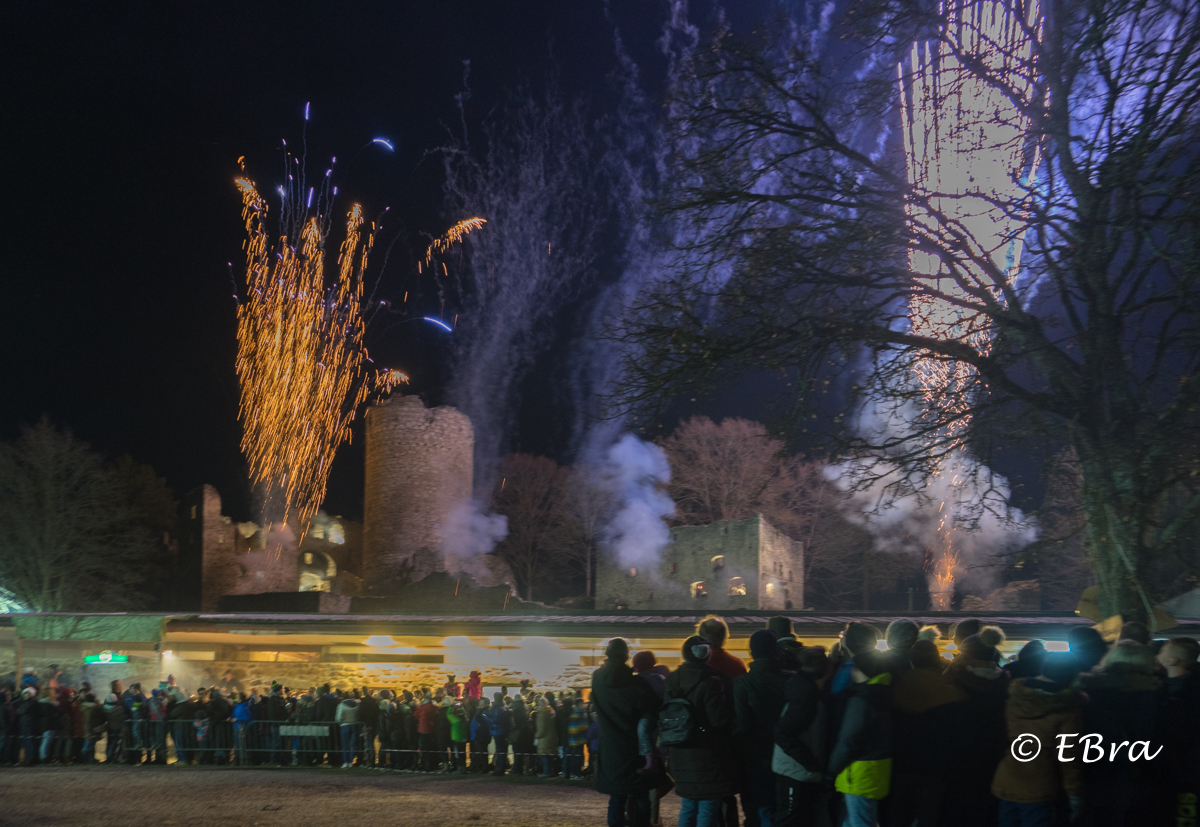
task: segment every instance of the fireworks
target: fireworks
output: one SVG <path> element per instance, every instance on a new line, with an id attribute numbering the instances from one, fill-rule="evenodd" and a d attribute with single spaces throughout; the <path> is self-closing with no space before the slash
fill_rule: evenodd
<path id="1" fill-rule="evenodd" d="M 913 197 L 907 206 L 914 242 L 910 251 L 910 265 L 917 287 L 909 304 L 912 330 L 920 336 L 964 342 L 983 355 L 990 351 L 991 335 L 979 307 L 1002 300 L 1002 290 L 1019 269 L 1023 224 L 1018 207 L 1038 165 L 1037 147 L 1028 147 L 1029 118 L 1025 113 L 1033 85 L 1033 45 L 1040 32 L 1038 0 L 1012 7 L 1009 0 L 951 0 L 944 6 L 946 25 L 936 44 L 914 43 L 909 64 L 899 66 L 903 136 Z M 955 447 L 968 424 L 976 376 L 969 364 L 928 357 L 919 359 L 914 370 L 929 415 L 946 424 L 942 435 Z M 957 561 L 943 518 L 944 549 L 930 576 L 930 593 L 952 593 Z M 954 259 L 928 251 L 955 251 Z"/>
<path id="2" fill-rule="evenodd" d="M 402 372 L 391 370 L 378 373 L 366 371 L 367 352 L 363 344 L 363 279 L 377 228 L 372 224 L 364 239 L 362 209 L 354 204 L 349 211 L 334 284 L 326 287 L 325 260 L 329 223 L 322 211 L 327 209 L 327 182 L 317 191 L 315 212 L 311 210 L 314 193 L 289 177 L 278 242 L 274 246 L 265 227 L 268 206 L 251 180 L 242 176 L 235 180 L 242 197 L 247 237 L 246 298 L 238 306 L 238 354 L 236 367 L 241 393 L 239 414 L 243 427 L 242 448 L 250 467 L 252 481 L 263 492 L 263 524 L 289 526 L 297 538 L 303 536 L 323 497 L 336 448 L 351 437 L 351 422 L 368 395 L 408 380 Z"/>
<path id="3" fill-rule="evenodd" d="M 472 231 L 480 229 L 487 223 L 486 219 L 478 217 L 472 217 L 458 222 L 443 235 L 432 243 L 427 250 L 424 262 L 427 266 L 431 262 L 434 255 L 439 254 L 447 250 L 454 244 L 461 240 Z"/>

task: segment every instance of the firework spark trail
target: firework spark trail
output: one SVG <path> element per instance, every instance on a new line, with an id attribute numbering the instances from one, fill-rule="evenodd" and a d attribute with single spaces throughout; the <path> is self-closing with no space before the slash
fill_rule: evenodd
<path id="1" fill-rule="evenodd" d="M 936 44 L 914 43 L 908 65 L 899 64 L 902 121 L 909 180 L 915 194 L 906 207 L 915 242 L 910 251 L 910 265 L 917 288 L 908 306 L 913 332 L 933 338 L 963 341 L 982 355 L 990 351 L 991 337 L 984 314 L 969 308 L 1001 299 L 1001 291 L 1019 269 L 1023 224 L 1017 206 L 1038 166 L 1036 146 L 1031 157 L 1026 140 L 1030 124 L 1022 105 L 1033 92 L 1033 43 L 1040 30 L 1038 0 L 1014 9 L 1007 0 L 952 0 L 944 7 L 946 27 Z M 978 379 L 969 364 L 929 356 L 918 360 L 914 372 L 930 416 L 947 423 L 940 437 L 960 449 Z M 945 540 L 928 578 L 937 608 L 949 608 L 947 594 L 952 592 L 958 560 L 953 544 L 953 530 L 943 501 L 938 534 Z M 967 253 L 951 267 L 941 256 L 926 251 L 954 249 L 965 243 Z M 964 481 L 955 479 L 953 488 L 961 489 Z"/>
<path id="2" fill-rule="evenodd" d="M 445 251 L 468 235 L 472 231 L 481 229 L 487 220 L 479 217 L 472 217 L 458 222 L 453 226 L 441 237 L 434 240 L 427 249 L 424 261 L 426 267 L 430 264 L 434 256 Z"/>
<path id="3" fill-rule="evenodd" d="M 251 180 L 240 176 L 235 182 L 241 194 L 247 235 L 246 299 L 238 305 L 238 355 L 236 367 L 241 393 L 239 416 L 243 425 L 242 449 L 250 467 L 252 482 L 262 491 L 264 538 L 272 526 L 288 526 L 296 538 L 303 537 L 324 496 L 330 469 L 338 446 L 351 438 L 351 424 L 359 408 L 372 392 L 387 390 L 408 378 L 399 371 L 369 372 L 365 366 L 369 359 L 362 341 L 365 325 L 362 315 L 364 275 L 377 230 L 373 223 L 364 240 L 362 209 L 355 203 L 348 212 L 345 239 L 338 254 L 336 283 L 325 287 L 325 252 L 329 226 L 320 211 L 327 206 L 323 189 L 314 215 L 309 212 L 310 195 L 304 195 L 304 208 L 298 205 L 305 186 L 289 177 L 288 193 L 284 198 L 281 226 L 285 229 L 274 246 L 265 227 L 268 206 Z M 286 233 L 288 228 L 299 228 L 299 246 Z"/>

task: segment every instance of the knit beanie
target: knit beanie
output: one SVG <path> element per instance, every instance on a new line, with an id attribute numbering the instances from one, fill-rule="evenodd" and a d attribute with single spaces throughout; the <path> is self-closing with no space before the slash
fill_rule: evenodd
<path id="1" fill-rule="evenodd" d="M 634 655 L 632 661 L 632 669 L 636 672 L 645 672 L 655 666 L 657 662 L 655 656 L 652 651 L 645 650 Z"/>
<path id="2" fill-rule="evenodd" d="M 768 629 L 763 629 L 755 632 L 751 635 L 749 642 L 749 648 L 751 656 L 754 660 L 774 657 L 777 647 L 775 634 Z"/>
<path id="3" fill-rule="evenodd" d="M 936 644 L 926 639 L 920 639 L 913 644 L 909 657 L 914 668 L 941 668 L 945 664 L 940 656 Z"/>

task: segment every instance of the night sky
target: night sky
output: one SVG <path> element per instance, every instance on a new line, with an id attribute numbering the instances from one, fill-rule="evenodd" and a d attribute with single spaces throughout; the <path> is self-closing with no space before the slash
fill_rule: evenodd
<path id="1" fill-rule="evenodd" d="M 4 347 L 0 440 L 44 415 L 109 455 L 128 454 L 157 468 L 179 495 L 206 481 L 218 487 L 234 517 L 250 517 L 245 468 L 238 449 L 235 314 L 229 261 L 240 279 L 244 231 L 233 180 L 239 155 L 263 190 L 273 190 L 282 165 L 281 137 L 294 147 L 301 134 L 304 104 L 313 104 L 307 137 L 314 168 L 337 154 L 341 205 L 357 199 L 372 216 L 391 206 L 389 236 L 399 239 L 381 285 L 382 296 L 406 289 L 412 253 L 424 232 L 438 233 L 454 220 L 441 214 L 439 163 L 424 157 L 458 120 L 454 97 L 463 87 L 463 60 L 471 60 L 471 128 L 519 82 L 540 86 L 553 65 L 567 94 L 588 96 L 603 107 L 613 56 L 613 29 L 601 2 L 440 2 L 434 2 L 22 4 L 9 9 L 3 39 L 9 174 Z M 435 400 L 444 381 L 444 340 L 409 327 L 369 331 L 372 354 L 397 355 L 414 375 L 415 389 Z M 664 5 L 640 0 L 610 4 L 628 49 L 646 65 L 652 86 Z M 327 501 L 333 511 L 356 515 L 361 509 L 361 439 L 338 456 Z M 378 135 L 395 142 L 395 154 L 362 145 Z"/>

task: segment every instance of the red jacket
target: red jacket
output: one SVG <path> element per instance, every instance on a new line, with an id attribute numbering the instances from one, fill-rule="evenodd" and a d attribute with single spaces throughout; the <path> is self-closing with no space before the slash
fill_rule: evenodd
<path id="1" fill-rule="evenodd" d="M 735 678 L 748 672 L 747 668 L 742 660 L 720 648 L 712 646 L 707 664 L 717 671 L 731 679 Z"/>
<path id="2" fill-rule="evenodd" d="M 416 707 L 414 714 L 417 721 L 417 733 L 429 735 L 435 733 L 436 721 L 439 707 L 431 701 L 424 701 Z"/>

